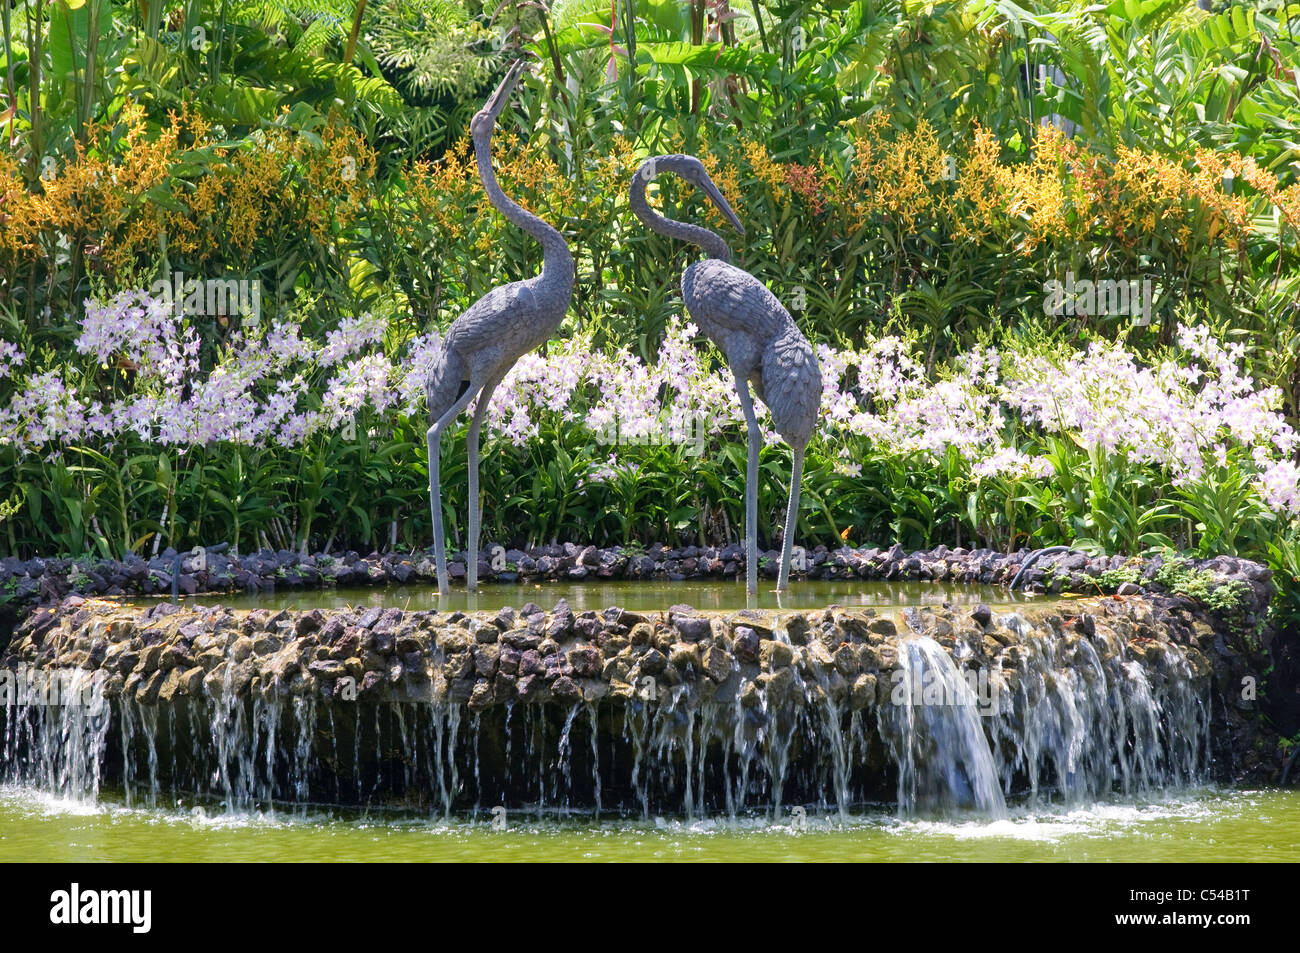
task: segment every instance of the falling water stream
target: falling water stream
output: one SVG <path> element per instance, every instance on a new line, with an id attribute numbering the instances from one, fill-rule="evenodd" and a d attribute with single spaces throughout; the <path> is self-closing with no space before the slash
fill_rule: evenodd
<path id="1" fill-rule="evenodd" d="M 731 856 L 780 850 L 889 856 L 904 841 L 943 856 L 1090 856 L 1097 840 L 1127 852 L 1139 836 L 1172 836 L 1194 817 L 1224 824 L 1241 807 L 1295 818 L 1300 808 L 1291 794 L 1248 794 L 1210 789 L 1209 685 L 1195 678 L 1180 646 L 1165 642 L 1140 661 L 1121 650 L 1101 652 L 1088 639 L 1063 640 L 1021 631 L 1013 669 L 968 668 L 961 652 L 918 633 L 899 637 L 888 703 L 852 710 L 814 677 L 794 670 L 790 694 L 699 701 L 678 684 L 621 703 L 579 702 L 570 706 L 511 703 L 476 712 L 450 702 L 331 703 L 310 695 L 206 693 L 152 706 L 121 695 L 93 705 L 14 704 L 5 709 L 0 756 L 0 859 L 21 839 L 38 856 L 57 859 L 79 841 L 95 856 L 130 857 L 147 831 L 195 851 L 243 850 L 253 836 L 319 858 L 354 842 L 395 858 L 427 851 L 471 855 L 481 852 L 606 857 L 616 842 L 636 856 Z M 1282 855 L 1297 850 L 1298 834 L 1275 843 Z"/>
<path id="2" fill-rule="evenodd" d="M 1147 668 L 1130 660 L 1085 654 L 1089 668 L 1065 666 L 1050 639 L 1027 639 L 1016 681 L 975 682 L 938 643 L 927 637 L 901 638 L 891 701 L 871 711 L 850 711 L 796 673 L 799 702 L 748 707 L 735 700 L 687 704 L 683 685 L 617 707 L 591 703 L 561 706 L 513 703 L 476 713 L 450 703 L 330 704 L 309 696 L 274 695 L 177 697 L 169 705 L 146 705 L 124 695 L 89 705 L 17 705 L 8 709 L 0 751 L 3 779 L 67 797 L 95 800 L 107 768 L 120 778 L 126 804 L 157 806 L 180 792 L 246 811 L 275 803 L 419 804 L 442 816 L 507 800 L 547 809 L 734 816 L 756 809 L 778 812 L 792 802 L 848 814 L 855 806 L 878 799 L 885 779 L 893 777 L 900 816 L 935 816 L 964 810 L 1001 818 L 1010 792 L 1068 804 L 1117 792 L 1139 794 L 1196 783 L 1207 776 L 1208 700 L 1189 678 L 1161 678 L 1155 685 Z M 1165 667 L 1176 673 L 1186 669 L 1177 646 L 1167 645 Z"/>

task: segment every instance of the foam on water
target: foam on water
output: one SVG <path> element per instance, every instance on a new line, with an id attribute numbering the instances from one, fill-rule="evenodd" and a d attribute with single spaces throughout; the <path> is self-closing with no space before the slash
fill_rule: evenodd
<path id="1" fill-rule="evenodd" d="M 363 812 L 314 809 L 299 813 L 238 811 L 214 816 L 195 816 L 192 806 L 126 807 L 112 791 L 96 806 L 22 789 L 0 789 L 0 860 L 141 860 L 165 856 L 173 860 L 247 859 L 252 860 L 600 860 L 1134 860 L 1173 859 L 1300 860 L 1300 792 L 1243 792 L 1205 788 L 1151 801 L 1124 797 L 1072 807 L 1033 807 L 1013 801 L 1004 819 L 903 820 L 884 805 L 841 817 L 838 811 L 809 813 L 803 824 L 760 815 L 660 816 L 639 820 L 550 816 L 540 819 L 525 812 L 511 812 L 507 830 L 496 830 L 486 812 L 444 819 L 411 812 Z"/>
<path id="2" fill-rule="evenodd" d="M 838 811 L 803 817 L 791 814 L 776 818 L 758 813 L 741 816 L 719 815 L 696 818 L 655 816 L 649 819 L 595 818 L 574 813 L 537 818 L 531 810 L 513 811 L 508 829 L 515 834 L 546 836 L 575 832 L 596 837 L 642 834 L 784 837 L 858 831 L 880 831 L 895 837 L 951 838 L 956 840 L 998 838 L 1032 841 L 1058 841 L 1071 836 L 1113 836 L 1116 832 L 1164 821 L 1209 822 L 1259 807 L 1272 793 L 1204 788 L 1170 795 L 1154 801 L 1121 798 L 1067 807 L 1012 805 L 998 818 L 969 817 L 963 820 L 904 819 L 882 806 L 841 816 Z M 202 806 L 130 807 L 119 801 L 92 802 L 47 794 L 24 787 L 0 786 L 0 812 L 31 818 L 97 818 L 112 822 L 128 821 L 201 830 L 399 830 L 440 835 L 473 835 L 492 827 L 488 812 L 445 819 L 404 811 L 344 811 L 321 808 L 304 811 L 209 811 Z"/>

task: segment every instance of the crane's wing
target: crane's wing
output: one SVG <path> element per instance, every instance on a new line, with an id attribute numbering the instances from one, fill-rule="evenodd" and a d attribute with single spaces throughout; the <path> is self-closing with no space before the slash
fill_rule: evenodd
<path id="1" fill-rule="evenodd" d="M 477 301 L 453 321 L 444 338 L 444 346 L 469 353 L 496 345 L 506 345 L 527 331 L 529 319 L 537 312 L 537 302 L 533 292 L 526 282 L 520 281 L 494 288 Z"/>
<path id="2" fill-rule="evenodd" d="M 682 282 L 683 300 L 691 316 L 702 325 L 712 325 L 726 331 L 755 333 L 761 337 L 767 337 L 776 332 L 782 324 L 790 320 L 789 314 L 776 297 L 754 276 L 728 263 L 715 259 L 707 259 L 691 266 L 684 272 Z"/>
<path id="3" fill-rule="evenodd" d="M 811 437 L 819 417 L 822 388 L 820 371 L 813 348 L 801 332 L 791 323 L 764 351 L 761 373 L 762 386 L 760 396 L 771 412 L 775 429 L 791 446 L 805 446 Z"/>

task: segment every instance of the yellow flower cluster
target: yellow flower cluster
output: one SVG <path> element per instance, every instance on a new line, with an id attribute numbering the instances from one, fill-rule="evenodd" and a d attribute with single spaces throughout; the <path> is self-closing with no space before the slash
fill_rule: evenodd
<path id="1" fill-rule="evenodd" d="M 477 255 L 489 255 L 507 225 L 488 205 L 478 175 L 476 160 L 468 140 L 461 140 L 436 161 L 415 161 L 404 170 L 399 188 L 391 188 L 376 200 L 393 239 L 419 254 L 450 257 L 458 246 Z M 588 203 L 578 201 L 578 185 L 562 173 L 542 143 L 522 144 L 515 135 L 502 135 L 494 143 L 493 168 L 502 188 L 514 201 L 551 222 L 558 223 Z M 597 164 L 597 176 L 607 177 L 611 183 L 622 177 L 614 168 L 621 159 L 610 155 Z"/>
<path id="2" fill-rule="evenodd" d="M 543 145 L 535 142 L 524 145 L 520 143 L 517 136 L 512 133 L 494 142 L 494 165 L 502 188 L 522 206 L 543 217 L 559 219 L 575 213 L 578 192 L 571 177 L 562 174 L 550 153 Z"/>
<path id="3" fill-rule="evenodd" d="M 638 167 L 641 160 L 637 155 L 631 141 L 621 136 L 613 137 L 604 152 L 592 160 L 592 174 L 588 185 L 594 199 L 598 200 L 602 197 L 615 198 L 626 193 L 632 177 Z"/>
<path id="4" fill-rule="evenodd" d="M 1251 229 L 1249 204 L 1244 196 L 1232 196 L 1224 190 L 1221 160 L 1203 149 L 1196 154 L 1198 168 L 1192 172 L 1169 159 L 1129 147 L 1120 147 L 1113 161 L 1092 155 L 1082 157 L 1076 173 L 1079 189 L 1090 211 L 1092 227 L 1131 248 L 1158 231 L 1183 245 L 1199 234 L 1212 241 L 1221 241 L 1236 249 L 1242 248 Z"/>
<path id="5" fill-rule="evenodd" d="M 331 121 L 314 137 L 275 123 L 233 147 L 226 145 L 188 108 L 151 127 L 141 106 L 128 103 L 112 128 L 92 127 L 72 156 L 34 184 L 15 157 L 0 153 L 0 270 L 31 264 L 66 241 L 85 251 L 89 265 L 110 275 L 127 275 L 166 248 L 200 263 L 252 266 L 270 243 L 308 239 L 333 252 L 364 221 L 382 221 L 391 238 L 420 256 L 491 251 L 506 224 L 486 206 L 469 142 L 461 141 L 436 162 L 413 161 L 381 192 L 375 188 L 376 157 L 361 135 L 344 122 Z M 1239 154 L 1198 151 L 1186 163 L 1127 146 L 1110 156 L 1088 151 L 1052 126 L 1039 127 L 1025 156 L 1011 156 L 994 135 L 977 125 L 961 147 L 944 147 L 936 130 L 922 120 L 911 130 L 896 130 L 882 112 L 857 125 L 849 168 L 841 173 L 827 155 L 800 162 L 776 161 L 763 143 L 753 138 L 700 141 L 695 149 L 728 200 L 786 209 L 794 202 L 845 238 L 889 223 L 903 236 L 932 228 L 959 244 L 996 243 L 1026 256 L 1067 243 L 1115 242 L 1130 250 L 1157 240 L 1190 249 L 1200 242 L 1239 252 L 1271 216 L 1291 237 L 1300 236 L 1300 184 L 1281 189 L 1276 175 Z M 585 162 L 580 183 L 556 166 L 554 144 L 498 135 L 493 163 L 504 190 L 522 205 L 585 236 L 608 233 L 626 202 L 628 184 L 641 156 L 633 141 L 618 136 Z M 699 213 L 713 228 L 724 226 L 717 209 L 701 202 Z M 664 141 L 663 151 L 681 151 L 681 141 Z M 1224 189 L 1228 173 L 1241 185 Z"/>
<path id="6" fill-rule="evenodd" d="M 922 120 L 913 131 L 891 132 L 887 117 L 877 114 L 863 124 L 854 138 L 854 158 L 846 195 L 835 197 L 850 232 L 860 229 L 876 217 L 887 218 L 907 233 L 942 224 L 957 242 L 977 242 L 992 235 L 1028 256 L 1046 244 L 1087 239 L 1113 240 L 1131 249 L 1154 237 L 1185 246 L 1205 240 L 1239 252 L 1256 232 L 1255 218 L 1263 208 L 1272 207 L 1287 225 L 1300 231 L 1300 184 L 1279 190 L 1276 176 L 1237 154 L 1198 150 L 1193 157 L 1196 168 L 1142 149 L 1121 146 L 1114 157 L 1088 152 L 1052 125 L 1039 127 L 1026 159 L 1004 160 L 1002 142 L 977 125 L 962 155 L 944 152 L 933 129 Z M 1254 190 L 1253 195 L 1224 189 L 1224 174 L 1230 172 Z M 755 166 L 755 175 L 765 180 L 776 176 L 772 168 Z"/>
<path id="7" fill-rule="evenodd" d="M 873 214 L 882 214 L 891 218 L 906 230 L 911 230 L 921 221 L 952 215 L 950 191 L 945 182 L 951 177 L 952 165 L 933 128 L 922 119 L 914 130 L 887 140 L 888 116 L 877 113 L 864 123 L 853 138 L 854 156 L 851 189 L 852 196 L 849 220 L 858 228 Z"/>
<path id="8" fill-rule="evenodd" d="M 278 232 L 305 229 L 317 242 L 326 247 L 341 233 L 346 232 L 365 210 L 375 166 L 375 155 L 355 129 L 334 120 L 321 129 L 318 143 L 279 125 L 261 132 L 234 148 L 211 146 L 203 151 L 205 173 L 194 183 L 179 178 L 172 186 L 173 209 L 164 216 L 170 244 L 201 261 L 233 259 L 246 264 L 261 238 Z"/>
<path id="9" fill-rule="evenodd" d="M 418 160 L 407 170 L 398 214 L 390 218 L 389 225 L 406 238 L 406 243 L 412 247 L 422 247 L 424 239 L 416 240 L 416 233 L 422 234 L 431 228 L 449 241 L 456 241 L 463 235 L 467 210 L 476 199 L 475 194 L 479 187 L 473 159 L 467 140 L 463 140 L 436 162 Z"/>
<path id="10" fill-rule="evenodd" d="M 168 179 L 178 151 L 178 141 L 190 118 L 186 111 L 171 114 L 169 123 L 157 135 L 151 135 L 142 106 L 128 102 L 121 113 L 122 139 L 115 147 L 109 144 L 111 129 L 97 125 L 87 129 L 86 141 L 75 143 L 73 155 L 63 162 L 54 160 L 42 170 L 40 185 L 43 201 L 33 201 L 41 220 L 29 223 L 52 243 L 60 235 L 85 247 L 93 264 L 99 260 L 111 268 L 124 268 L 133 261 L 132 248 L 157 248 L 157 217 L 148 193 Z"/>
<path id="11" fill-rule="evenodd" d="M 17 160 L 10 153 L 0 153 L 0 265 L 10 269 L 20 260 L 35 255 L 41 230 L 49 218 L 49 211 L 43 194 L 29 192 L 26 187 L 22 171 Z"/>
<path id="12" fill-rule="evenodd" d="M 738 208 L 740 199 L 742 194 L 735 166 L 728 164 L 724 169 L 718 156 L 707 148 L 701 152 L 700 160 L 709 176 L 734 208 Z M 705 220 L 715 228 L 728 227 L 722 213 L 710 202 L 703 202 L 702 207 Z"/>
<path id="13" fill-rule="evenodd" d="M 89 265 L 111 274 L 127 273 L 165 248 L 186 254 L 199 262 L 247 260 L 257 243 L 277 228 L 305 229 L 323 243 L 350 226 L 363 209 L 374 170 L 374 155 L 358 132 L 340 122 L 331 122 L 320 132 L 318 144 L 289 129 L 274 127 L 235 148 L 218 145 L 207 123 L 187 107 L 170 114 L 160 128 L 151 128 L 142 105 L 128 101 L 114 125 L 94 125 L 65 161 L 47 164 L 35 189 L 28 189 L 18 165 L 10 156 L 0 157 L 0 218 L 5 226 L 0 241 L 0 265 L 12 266 L 47 252 L 64 238 L 85 248 Z"/>
<path id="14" fill-rule="evenodd" d="M 1023 232 L 1019 250 L 1027 256 L 1048 240 L 1076 237 L 1071 230 L 1071 198 L 1068 188 L 1068 170 L 1074 155 L 1074 144 L 1055 126 L 1042 126 L 1037 133 L 1030 162 L 997 167 L 994 174 L 995 193 L 1004 203 L 1003 214 L 1018 222 Z"/>
<path id="15" fill-rule="evenodd" d="M 754 177 L 766 186 L 773 196 L 780 197 L 785 193 L 786 175 L 784 166 L 772 160 L 765 146 L 756 140 L 749 139 L 744 142 L 743 151 L 747 162 Z"/>
<path id="16" fill-rule="evenodd" d="M 1001 162 L 1001 144 L 990 132 L 976 125 L 968 153 L 956 167 L 954 213 L 950 222 L 955 241 L 977 243 L 993 230 L 995 221 L 1001 218 L 1004 213 L 1002 198 L 1002 184 L 1005 180 L 1005 170 Z M 961 207 L 966 214 L 956 214 L 955 207 Z"/>

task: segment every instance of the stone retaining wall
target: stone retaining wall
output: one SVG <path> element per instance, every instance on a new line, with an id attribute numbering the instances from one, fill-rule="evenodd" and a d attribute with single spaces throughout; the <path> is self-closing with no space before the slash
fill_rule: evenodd
<path id="1" fill-rule="evenodd" d="M 81 672 L 109 702 L 115 725 L 97 741 L 102 771 L 131 778 L 145 724 L 152 786 L 167 785 L 168 754 L 175 783 L 246 774 L 248 796 L 341 798 L 382 787 L 387 796 L 440 793 L 448 809 L 472 795 L 504 797 L 514 783 L 546 792 L 548 765 L 591 757 L 597 765 L 565 770 L 568 796 L 636 802 L 650 772 L 678 792 L 729 789 L 731 773 L 766 764 L 769 796 L 828 789 L 818 778 L 832 773 L 860 797 L 878 797 L 895 783 L 900 757 L 899 690 L 913 635 L 933 638 L 974 686 L 988 685 L 1001 711 L 982 722 L 1013 788 L 1049 787 L 1064 775 L 1051 746 L 1066 743 L 1092 750 L 1092 766 L 1071 768 L 1090 785 L 1199 778 L 1270 780 L 1278 774 L 1277 749 L 1243 684 L 1262 677 L 1262 657 L 1247 624 L 1226 625 L 1187 595 L 1070 598 L 1003 614 L 984 607 L 909 609 L 897 614 L 833 607 L 820 611 L 701 613 L 682 605 L 648 616 L 616 608 L 574 615 L 562 601 L 548 612 L 535 605 L 472 615 L 396 609 L 273 611 L 161 604 L 145 609 L 74 596 L 29 614 L 0 658 L 0 673 Z M 57 732 L 48 715 L 9 699 L 8 719 L 28 718 L 28 737 Z M 258 748 L 281 746 L 294 756 L 254 785 Z M 1141 742 L 1142 724 L 1156 718 L 1182 718 Z M 30 774 L 39 763 L 16 749 L 8 757 Z M 1094 723 L 1058 724 L 1086 710 Z"/>

